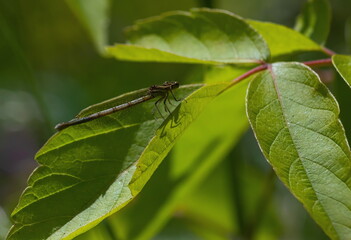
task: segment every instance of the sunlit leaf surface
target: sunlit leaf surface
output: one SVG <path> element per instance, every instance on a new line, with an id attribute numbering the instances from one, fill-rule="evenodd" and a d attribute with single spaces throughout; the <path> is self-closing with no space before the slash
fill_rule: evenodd
<path id="1" fill-rule="evenodd" d="M 326 87 L 320 82 L 319 77 L 309 68 L 299 63 L 275 63 L 272 67 L 258 75 L 250 84 L 247 97 L 247 110 L 250 121 L 265 157 L 272 165 L 277 174 L 290 190 L 302 203 L 315 220 L 332 239 L 350 239 L 351 235 L 351 155 L 343 127 L 339 119 L 339 110 L 337 102 Z"/>
<path id="2" fill-rule="evenodd" d="M 322 51 L 322 47 L 310 39 L 300 33 L 282 25 L 272 23 L 268 22 L 263 22 L 251 20 L 246 20 L 250 25 L 261 34 L 268 45 L 273 59 L 279 56 L 297 53 L 301 52 L 314 51 Z"/>
<path id="3" fill-rule="evenodd" d="M 269 57 L 269 51 L 266 44 L 260 35 L 255 31 L 241 18 L 227 11 L 221 10 L 199 9 L 195 9 L 190 12 L 172 12 L 138 22 L 127 31 L 128 44 L 117 44 L 106 49 L 113 56 L 121 60 L 142 61 L 176 62 L 193 63 L 257 63 Z"/>

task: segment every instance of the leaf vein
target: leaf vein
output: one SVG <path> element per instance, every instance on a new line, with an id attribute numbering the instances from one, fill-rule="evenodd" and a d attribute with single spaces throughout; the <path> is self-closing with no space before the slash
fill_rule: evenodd
<path id="1" fill-rule="evenodd" d="M 327 111 L 333 113 L 334 116 L 337 117 L 336 113 L 333 111 L 329 109 L 319 108 L 306 105 L 304 105 L 304 104 L 297 101 L 289 97 L 285 96 L 283 98 L 288 100 L 297 104 L 305 107 L 310 109 L 317 110 Z"/>
<path id="2" fill-rule="evenodd" d="M 335 198 L 334 198 L 331 196 L 315 190 L 316 193 L 323 196 L 331 199 L 343 205 L 344 206 L 351 212 L 351 207 L 346 205 L 344 202 L 342 202 L 339 200 Z"/>
<path id="3" fill-rule="evenodd" d="M 320 132 L 313 129 L 311 129 L 307 127 L 300 124 L 291 122 L 292 125 L 295 125 L 310 131 L 314 133 L 316 133 L 321 136 L 330 140 L 341 150 L 347 159 L 350 159 L 350 157 L 341 146 L 328 136 L 321 133 Z"/>

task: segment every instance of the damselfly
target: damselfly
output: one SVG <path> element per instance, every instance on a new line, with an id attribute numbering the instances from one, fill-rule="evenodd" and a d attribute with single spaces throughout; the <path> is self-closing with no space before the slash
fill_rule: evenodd
<path id="1" fill-rule="evenodd" d="M 169 92 L 173 96 L 174 100 L 179 101 L 174 95 L 172 90 L 179 87 L 179 82 L 166 82 L 161 85 L 154 85 L 148 88 L 146 95 L 122 104 L 94 113 L 84 117 L 79 118 L 75 118 L 67 122 L 60 123 L 55 126 L 55 129 L 60 131 L 61 130 L 73 125 L 75 125 L 93 120 L 125 109 L 147 101 L 156 97 L 161 97 L 155 102 L 155 106 L 159 114 L 163 117 L 158 107 L 158 104 L 163 101 L 165 111 L 170 112 L 167 106 L 166 101 L 168 100 L 170 104 L 169 96 Z"/>

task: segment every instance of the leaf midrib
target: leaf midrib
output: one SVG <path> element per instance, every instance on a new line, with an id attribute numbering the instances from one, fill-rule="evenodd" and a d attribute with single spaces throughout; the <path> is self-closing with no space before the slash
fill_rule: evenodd
<path id="1" fill-rule="evenodd" d="M 276 92 L 279 104 L 282 110 L 282 113 L 285 124 L 291 138 L 291 140 L 294 146 L 298 159 L 303 167 L 305 174 L 308 179 L 309 183 L 313 190 L 314 197 L 318 200 L 314 200 L 315 204 L 318 201 L 323 210 L 324 215 L 327 217 L 330 223 L 334 224 L 334 223 L 330 218 L 328 214 L 325 214 L 326 212 L 325 208 L 322 202 L 316 193 L 315 189 L 307 171 L 305 167 L 299 152 L 289 126 L 288 122 L 287 117 L 284 110 L 285 108 L 283 105 L 282 98 L 281 94 L 277 85 L 277 79 L 272 68 L 272 65 L 269 65 L 268 70 L 271 74 L 273 82 L 274 88 Z M 291 188 L 290 177 L 290 173 L 287 179 L 288 179 L 288 184 L 290 190 Z M 338 235 L 336 231 L 334 226 L 333 225 L 333 230 L 334 234 Z M 292 162 L 289 167 L 289 174 L 292 164 Z"/>

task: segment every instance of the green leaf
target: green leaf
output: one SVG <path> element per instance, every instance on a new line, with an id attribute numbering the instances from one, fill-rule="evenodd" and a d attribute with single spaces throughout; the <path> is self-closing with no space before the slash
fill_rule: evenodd
<path id="1" fill-rule="evenodd" d="M 272 23 L 266 22 L 262 22 L 251 20 L 247 20 L 247 21 L 264 39 L 267 42 L 273 59 L 283 55 L 293 54 L 302 52 L 311 51 L 322 51 L 321 46 L 311 40 L 300 33 L 289 28 L 284 26 Z"/>
<path id="2" fill-rule="evenodd" d="M 332 57 L 332 61 L 334 66 L 345 81 L 348 85 L 349 86 L 351 87 L 351 56 L 343 55 L 333 55 Z"/>
<path id="3" fill-rule="evenodd" d="M 331 10 L 330 5 L 328 0 L 309 0 L 305 4 L 301 13 L 296 20 L 295 29 L 316 42 L 323 45 L 327 39 L 329 33 L 331 18 Z"/>
<path id="4" fill-rule="evenodd" d="M 321 83 L 319 77 L 307 66 L 297 63 L 275 63 L 268 70 L 261 73 L 250 83 L 247 96 L 247 111 L 250 122 L 264 155 L 273 167 L 277 174 L 289 189 L 303 204 L 313 218 L 332 239 L 351 239 L 351 155 L 342 124 L 338 118 L 339 114 L 338 104 L 327 88 Z"/>
<path id="5" fill-rule="evenodd" d="M 97 1 L 93 0 L 66 0 L 67 3 L 76 15 L 88 32 L 94 43 L 96 48 L 101 54 L 105 53 L 104 47 L 107 45 L 108 34 L 107 31 L 109 20 L 108 13 L 110 5 L 110 0 L 101 0 Z"/>
<path id="6" fill-rule="evenodd" d="M 158 169 L 150 181 L 138 197 L 137 201 L 109 219 L 112 223 L 114 227 L 116 236 L 120 239 L 150 239 L 156 234 L 173 215 L 180 203 L 188 198 L 189 195 L 193 194 L 195 188 L 203 188 L 201 181 L 212 172 L 214 167 L 220 163 L 247 128 L 248 124 L 245 114 L 245 109 L 244 105 L 247 86 L 247 82 L 242 82 L 224 93 L 212 101 L 178 141 L 172 151 L 169 158 Z M 213 68 L 205 73 L 204 79 L 207 81 L 227 81 L 231 79 L 240 72 L 229 66 Z M 138 214 L 143 211 L 142 215 Z"/>
<path id="7" fill-rule="evenodd" d="M 243 19 L 229 12 L 222 10 L 198 9 L 194 9 L 189 12 L 178 11 L 166 13 L 160 16 L 137 22 L 136 24 L 127 31 L 128 44 L 118 44 L 107 48 L 108 53 L 121 60 L 138 61 L 175 62 L 216 64 L 221 63 L 257 63 L 269 57 L 269 51 L 266 44 L 259 34 L 252 29 Z"/>
<path id="8" fill-rule="evenodd" d="M 96 120 L 69 127 L 55 134 L 41 149 L 35 157 L 40 165 L 32 174 L 28 182 L 28 186 L 22 195 L 19 203 L 13 212 L 12 217 L 15 224 L 10 231 L 8 239 L 70 239 L 91 228 L 110 215 L 122 208 L 139 193 L 173 145 L 175 141 L 186 128 L 199 114 L 208 103 L 220 92 L 227 87 L 229 83 L 196 85 L 184 86 L 174 91 L 178 98 L 186 98 L 188 102 L 176 103 L 169 107 L 172 113 L 165 120 L 159 116 L 156 120 L 152 112 L 155 101 L 150 101 Z M 80 116 L 129 101 L 145 93 L 145 89 L 121 96 L 91 107 L 83 111 Z"/>

